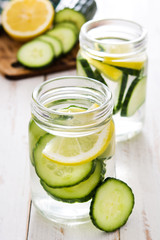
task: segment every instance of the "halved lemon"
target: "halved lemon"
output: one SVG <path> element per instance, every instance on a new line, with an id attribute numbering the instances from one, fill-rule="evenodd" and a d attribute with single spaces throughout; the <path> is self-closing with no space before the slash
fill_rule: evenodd
<path id="1" fill-rule="evenodd" d="M 2 23 L 3 27 L 8 34 L 13 38 L 20 41 L 26 41 L 31 39 L 41 34 L 50 28 L 52 24 L 54 17 L 54 9 L 50 1 L 48 0 L 12 0 L 14 1 L 10 1 L 3 11 L 2 14 Z"/>
<path id="2" fill-rule="evenodd" d="M 109 144 L 114 133 L 114 125 L 112 121 L 103 129 L 103 130 L 97 133 L 90 135 L 87 136 L 74 138 L 64 137 L 55 136 L 45 147 L 42 153 L 44 157 L 54 162 L 65 165 L 75 165 L 84 163 L 92 160 L 96 158 L 104 152 Z"/>

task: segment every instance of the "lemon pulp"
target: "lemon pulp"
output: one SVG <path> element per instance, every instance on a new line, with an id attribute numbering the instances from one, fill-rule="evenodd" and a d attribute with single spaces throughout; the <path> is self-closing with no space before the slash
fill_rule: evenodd
<path id="1" fill-rule="evenodd" d="M 42 153 L 44 157 L 54 162 L 63 164 L 64 165 L 74 165 L 84 163 L 90 161 L 91 161 L 96 158 L 104 152 L 109 144 L 114 133 L 114 126 L 113 121 L 110 121 L 100 132 L 85 136 L 81 137 L 74 138 L 66 137 L 54 136 L 52 140 L 46 145 Z M 75 107 L 71 107 L 71 108 L 61 110 L 77 112 L 80 111 L 85 111 L 84 109 Z M 98 104 L 94 104 L 90 109 L 92 109 L 98 107 Z"/>

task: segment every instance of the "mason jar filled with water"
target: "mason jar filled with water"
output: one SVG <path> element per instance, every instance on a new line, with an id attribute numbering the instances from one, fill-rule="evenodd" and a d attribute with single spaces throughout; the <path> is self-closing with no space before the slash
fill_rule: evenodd
<path id="1" fill-rule="evenodd" d="M 91 202 L 97 188 L 103 182 L 106 177 L 115 177 L 114 155 L 115 145 L 114 123 L 112 117 L 113 107 L 112 94 L 108 87 L 98 81 L 84 77 L 65 77 L 57 78 L 46 81 L 35 88 L 32 95 L 31 110 L 31 119 L 29 125 L 29 139 L 30 161 L 31 185 L 31 191 L 33 204 L 38 210 L 42 214 L 47 218 L 55 222 L 63 224 L 73 224 L 82 223 L 89 220 L 89 214 Z"/>
<path id="2" fill-rule="evenodd" d="M 96 79 L 109 87 L 113 95 L 114 106 L 113 111 L 113 118 L 115 122 L 116 136 L 116 140 L 119 141 L 126 140 L 141 132 L 144 122 L 146 93 L 147 73 L 147 65 L 146 42 L 147 34 L 145 29 L 137 23 L 131 21 L 120 19 L 105 19 L 96 21 L 94 20 L 89 21 L 82 26 L 80 34 L 80 50 L 77 56 L 77 75 L 85 76 Z"/>

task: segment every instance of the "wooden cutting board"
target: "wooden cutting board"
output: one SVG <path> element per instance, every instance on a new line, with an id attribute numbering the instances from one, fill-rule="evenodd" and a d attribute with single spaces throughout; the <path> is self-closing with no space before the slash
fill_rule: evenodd
<path id="1" fill-rule="evenodd" d="M 78 44 L 72 49 L 73 50 L 66 55 L 65 55 L 53 61 L 53 63 L 45 68 L 37 69 L 31 70 L 33 69 L 28 69 L 24 67 L 20 64 L 17 61 L 16 55 L 19 48 L 19 47 L 23 44 L 12 39 L 4 32 L 2 28 L 0 30 L 0 73 L 4 75 L 7 78 L 11 80 L 16 80 L 41 75 L 57 72 L 75 68 L 76 66 L 76 56 L 79 48 L 79 44 Z"/>

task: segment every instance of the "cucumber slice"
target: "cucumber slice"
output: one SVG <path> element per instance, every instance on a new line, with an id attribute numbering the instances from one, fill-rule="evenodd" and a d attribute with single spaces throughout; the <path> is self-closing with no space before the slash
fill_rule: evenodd
<path id="1" fill-rule="evenodd" d="M 95 168 L 95 161 L 91 161 L 84 164 L 73 166 L 69 166 L 55 163 L 50 160 L 49 160 L 42 155 L 42 152 L 49 141 L 54 138 L 54 136 L 49 134 L 45 134 L 47 135 L 42 136 L 38 142 L 34 151 L 34 157 L 35 169 L 37 174 L 48 186 L 53 187 L 66 187 L 73 186 L 87 179 L 94 172 Z"/>
<path id="2" fill-rule="evenodd" d="M 120 67 L 116 66 L 116 67 L 124 72 L 124 73 L 135 76 L 139 76 L 142 70 L 143 69 L 138 70 L 129 68 Z"/>
<path id="3" fill-rule="evenodd" d="M 146 89 L 146 77 L 143 77 L 141 78 L 138 77 L 134 79 L 129 88 L 122 106 L 121 112 L 121 116 L 132 116 L 140 107 L 144 102 L 145 101 Z"/>
<path id="4" fill-rule="evenodd" d="M 108 86 L 108 85 L 105 80 L 102 76 L 100 72 L 99 72 L 96 68 L 94 72 L 95 78 L 95 79 L 101 82 L 107 86 Z"/>
<path id="5" fill-rule="evenodd" d="M 62 53 L 63 52 L 62 45 L 61 41 L 55 37 L 52 37 L 46 34 L 39 36 L 37 39 L 44 41 L 51 44 L 53 48 L 55 53 L 55 57 L 59 57 Z"/>
<path id="6" fill-rule="evenodd" d="M 114 105 L 113 114 L 116 114 L 120 109 L 121 108 L 124 94 L 127 84 L 128 79 L 128 75 L 124 73 L 123 74 L 122 80 L 117 83 L 117 86 L 115 92 Z"/>
<path id="7" fill-rule="evenodd" d="M 39 127 L 38 126 L 32 118 L 29 123 L 29 134 L 28 132 L 29 136 L 29 151 L 31 163 L 34 165 L 33 153 L 34 147 L 35 149 L 36 144 L 41 136 L 45 135 L 47 133 Z"/>
<path id="8" fill-rule="evenodd" d="M 43 41 L 41 41 L 37 39 L 38 40 L 33 40 L 29 42 L 22 45 L 18 51 L 17 56 L 18 61 L 23 65 L 30 68 L 36 68 L 43 67 L 49 64 L 53 61 L 55 55 L 52 47 L 50 44 Z"/>
<path id="9" fill-rule="evenodd" d="M 70 8 L 64 8 L 64 9 L 57 12 L 55 16 L 55 23 L 58 23 L 68 21 L 74 22 L 78 29 L 80 30 L 82 25 L 86 22 L 86 19 L 83 14 Z"/>
<path id="10" fill-rule="evenodd" d="M 104 231 L 109 232 L 115 231 L 117 229 L 124 225 L 127 221 L 133 209 L 134 205 L 134 196 L 132 191 L 130 187 L 125 183 L 120 180 L 113 178 L 107 178 L 102 184 L 101 186 L 97 188 L 96 192 L 92 200 L 90 208 L 90 216 L 93 223 L 96 227 Z"/>
<path id="11" fill-rule="evenodd" d="M 75 33 L 78 39 L 79 34 L 79 30 L 77 26 L 76 27 L 75 23 L 67 21 L 63 22 L 61 22 L 56 24 L 55 27 L 57 27 L 62 26 L 71 28 Z"/>
<path id="12" fill-rule="evenodd" d="M 63 26 L 58 26 L 60 27 L 56 27 L 51 30 L 47 32 L 47 35 L 54 36 L 52 37 L 57 37 L 61 42 L 62 43 L 63 53 L 65 53 L 65 54 L 69 52 L 73 47 L 77 41 L 77 37 L 74 31 L 69 27 Z"/>
<path id="13" fill-rule="evenodd" d="M 77 75 L 82 76 L 88 77 L 91 78 L 95 78 L 94 73 L 87 60 L 83 58 L 79 57 L 76 62 L 77 62 Z"/>
<path id="14" fill-rule="evenodd" d="M 67 203 L 79 202 L 83 202 L 87 201 L 93 196 L 95 189 L 100 182 L 102 178 L 102 168 L 103 166 L 101 162 L 99 161 L 97 161 L 96 168 L 94 172 L 87 180 L 80 183 L 74 186 L 65 188 L 54 188 L 48 187 L 42 180 L 41 183 L 43 187 L 48 193 L 48 194 L 52 196 L 56 199 L 60 201 L 69 202 Z"/>

